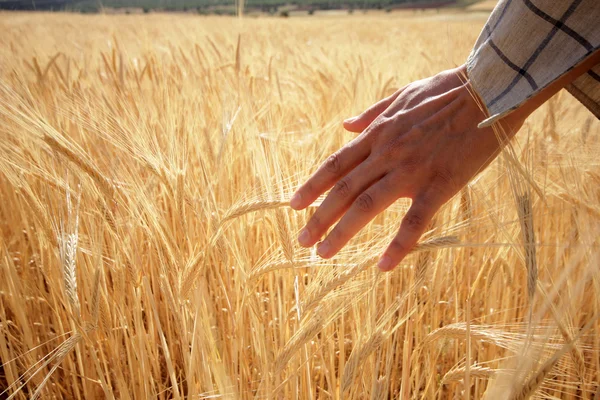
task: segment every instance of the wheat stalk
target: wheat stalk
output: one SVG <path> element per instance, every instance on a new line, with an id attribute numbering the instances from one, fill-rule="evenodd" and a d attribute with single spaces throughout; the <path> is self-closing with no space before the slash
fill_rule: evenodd
<path id="1" fill-rule="evenodd" d="M 350 389 L 355 377 L 355 374 L 362 362 L 376 349 L 380 347 L 388 335 L 379 330 L 374 333 L 363 343 L 354 348 L 345 366 L 344 372 L 342 379 L 341 393 L 346 393 Z"/>
<path id="2" fill-rule="evenodd" d="M 95 274 L 93 290 L 91 300 L 91 304 L 92 326 L 97 329 L 99 313 L 100 295 L 100 274 L 102 270 L 98 269 Z"/>
<path id="3" fill-rule="evenodd" d="M 593 318 L 591 318 L 572 340 L 566 343 L 547 360 L 544 363 L 540 369 L 522 384 L 520 388 L 512 393 L 509 399 L 512 400 L 524 400 L 528 399 L 532 396 L 542 383 L 547 375 L 551 371 L 566 352 L 570 351 L 582 334 L 590 329 L 597 321 L 600 316 L 600 314 L 596 314 Z"/>
<path id="4" fill-rule="evenodd" d="M 562 199 L 574 205 L 576 208 L 584 210 L 592 216 L 590 217 L 596 218 L 596 219 L 600 218 L 600 211 L 597 206 L 588 203 L 578 198 L 567 192 L 559 193 L 558 192 L 557 196 Z"/>
<path id="5" fill-rule="evenodd" d="M 272 19 L 248 18 L 237 29 L 221 29 L 227 18 L 154 14 L 135 17 L 27 13 L 0 16 L 0 289 L 0 398 L 119 398 L 128 399 L 171 398 L 301 399 L 480 398 L 497 390 L 498 399 L 518 395 L 555 398 L 584 398 L 593 395 L 599 371 L 600 336 L 597 323 L 574 345 L 583 323 L 600 309 L 599 199 L 598 123 L 570 97 L 561 96 L 529 118 L 513 141 L 498 137 L 509 156 L 494 161 L 442 207 L 411 256 L 391 273 L 382 273 L 373 265 L 412 202 L 402 198 L 367 224 L 331 261 L 319 260 L 315 247 L 301 250 L 295 238 L 326 194 L 300 213 L 287 207 L 288 194 L 313 176 L 319 162 L 351 141 L 347 150 L 366 137 L 343 133 L 340 116 L 363 109 L 426 67 L 438 68 L 440 23 L 417 15 L 406 18 L 401 35 L 385 35 L 397 28 L 397 20 L 376 15 L 342 18 L 324 25 L 319 18 Z M 410 48 L 418 55 L 392 71 L 385 63 L 368 63 L 391 48 Z M 460 11 L 453 15 L 462 36 L 475 37 L 479 30 Z M 65 189 L 74 200 L 81 191 L 80 226 L 74 229 L 76 203 L 64 208 Z M 574 343 L 547 373 L 543 363 L 566 343 Z M 320 192 L 333 183 L 333 179 L 307 184 Z M 70 351 L 63 341 L 80 333 L 82 337 Z M 468 41 L 453 39 L 450 45 L 467 52 Z M 69 189 L 69 183 L 80 181 L 83 191 Z M 518 282 L 521 264 L 528 281 Z M 561 137 L 550 141 L 551 129 Z"/>
<path id="6" fill-rule="evenodd" d="M 35 218 L 38 222 L 42 229 L 45 234 L 46 238 L 50 241 L 51 245 L 58 245 L 56 238 L 52 230 L 52 226 L 50 221 L 40 200 L 33 195 L 30 188 L 19 187 L 18 191 L 24 198 L 26 203 L 30 208 Z"/>
<path id="7" fill-rule="evenodd" d="M 58 349 L 54 357 L 55 363 L 48 373 L 43 379 L 34 392 L 30 399 L 33 400 L 37 400 L 41 395 L 42 391 L 55 371 L 57 370 L 62 362 L 66 357 L 75 347 L 81 340 L 83 336 L 79 333 L 77 333 L 71 337 L 64 342 Z"/>

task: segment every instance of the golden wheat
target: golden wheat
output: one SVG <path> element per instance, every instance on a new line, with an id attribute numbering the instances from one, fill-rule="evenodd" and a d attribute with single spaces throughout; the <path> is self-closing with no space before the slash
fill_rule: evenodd
<path id="1" fill-rule="evenodd" d="M 599 176 L 600 124 L 575 100 L 562 93 L 531 116 L 504 153 L 440 210 L 429 230 L 399 267 L 389 273 L 380 273 L 374 264 L 394 236 L 411 202 L 401 199 L 370 223 L 331 260 L 321 260 L 313 249 L 300 248 L 295 237 L 323 198 L 301 213 L 289 208 L 290 195 L 332 153 L 355 136 L 343 130 L 340 122 L 408 83 L 464 62 L 488 15 L 451 10 L 438 13 L 374 12 L 284 19 L 202 17 L 195 15 L 78 15 L 63 13 L 0 13 L 0 369 L 0 397 L 145 399 L 150 398 L 312 399 L 339 398 L 503 398 L 507 397 L 593 398 L 600 372 L 600 326 L 596 318 L 600 309 Z"/>

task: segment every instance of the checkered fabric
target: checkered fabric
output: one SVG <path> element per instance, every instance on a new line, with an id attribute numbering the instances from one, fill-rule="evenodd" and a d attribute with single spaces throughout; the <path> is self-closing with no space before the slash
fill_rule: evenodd
<path id="1" fill-rule="evenodd" d="M 491 116 L 479 125 L 488 126 L 516 109 L 524 102 L 600 49 L 600 0 L 500 0 L 483 29 L 467 61 L 467 69 L 472 85 L 484 102 Z M 566 88 L 572 94 L 600 119 L 600 63 Z"/>

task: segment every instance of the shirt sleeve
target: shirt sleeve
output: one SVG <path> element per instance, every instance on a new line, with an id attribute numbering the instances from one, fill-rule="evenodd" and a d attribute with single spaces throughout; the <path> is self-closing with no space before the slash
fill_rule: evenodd
<path id="1" fill-rule="evenodd" d="M 571 84 L 566 87 L 567 90 L 593 113 L 594 113 L 596 117 L 600 119 L 600 64 L 599 64 L 577 79 Z"/>
<path id="2" fill-rule="evenodd" d="M 492 13 L 480 35 L 467 61 L 467 72 L 473 88 L 483 100 L 490 117 L 481 123 L 479 127 L 488 126 L 507 115 L 540 91 L 582 62 L 600 48 L 600 0 L 500 0 Z M 572 94 L 600 119 L 600 65 L 597 65 L 566 88 Z"/>

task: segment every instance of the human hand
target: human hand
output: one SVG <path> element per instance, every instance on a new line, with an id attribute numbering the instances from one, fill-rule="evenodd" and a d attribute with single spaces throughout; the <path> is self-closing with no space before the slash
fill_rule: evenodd
<path id="1" fill-rule="evenodd" d="M 412 199 L 412 204 L 401 223 L 399 231 L 380 258 L 378 265 L 384 271 L 393 269 L 408 253 L 424 232 L 436 211 L 496 157 L 501 148 L 501 143 L 492 128 L 477 128 L 478 123 L 485 118 L 466 79 L 464 66 L 408 85 L 391 96 L 375 104 L 357 117 L 344 121 L 344 127 L 349 131 L 362 133 L 331 156 L 296 192 L 291 201 L 292 208 L 299 210 L 306 208 L 328 189 L 333 188 L 300 233 L 298 240 L 302 246 L 309 247 L 315 244 L 337 220 L 342 219 L 316 248 L 322 258 L 331 258 L 364 226 L 398 199 L 404 197 Z M 522 113 L 513 113 L 502 120 L 505 136 L 512 137 L 522 125 L 525 117 Z"/>

